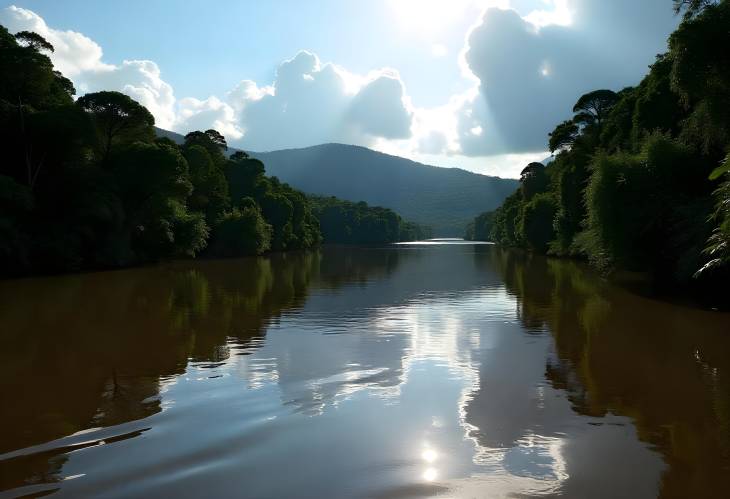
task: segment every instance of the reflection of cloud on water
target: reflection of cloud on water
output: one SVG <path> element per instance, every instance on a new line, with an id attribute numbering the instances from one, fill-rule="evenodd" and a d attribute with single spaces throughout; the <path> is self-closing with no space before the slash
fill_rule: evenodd
<path id="1" fill-rule="evenodd" d="M 546 379 L 546 363 L 557 362 L 552 337 L 542 325 L 528 329 L 520 319 L 524 311 L 515 294 L 509 294 L 502 283 L 481 277 L 471 264 L 478 254 L 455 264 L 440 261 L 441 271 L 424 277 L 406 262 L 386 278 L 364 282 L 358 285 L 314 290 L 299 311 L 282 313 L 279 319 L 269 324 L 266 336 L 239 342 L 229 338 L 230 357 L 216 370 L 230 376 L 224 383 L 239 383 L 237 404 L 256 415 L 259 426 L 241 432 L 241 438 L 266 433 L 267 449 L 249 460 L 243 454 L 237 458 L 258 468 L 299 467 L 290 483 L 306 483 L 325 468 L 332 482 L 374 497 L 410 492 L 418 496 L 437 494 L 456 497 L 564 494 L 581 497 L 591 492 L 585 487 L 599 482 L 606 486 L 592 496 L 613 495 L 621 484 L 634 488 L 636 496 L 651 496 L 660 470 L 655 456 L 638 441 L 630 421 L 620 418 L 591 419 L 575 414 L 564 392 Z M 630 472 L 640 467 L 648 471 L 638 481 Z M 465 288 L 454 285 L 466 274 L 471 281 Z M 272 485 L 252 480 L 250 490 Z M 233 425 L 243 425 L 232 413 Z M 365 483 L 357 480 L 378 475 Z M 623 477 L 612 484 L 611 477 Z"/>
<path id="2" fill-rule="evenodd" d="M 421 444 L 413 443 L 413 453 L 424 461 L 422 466 L 413 465 L 418 481 L 438 484 L 448 483 L 459 488 L 464 485 L 449 479 L 470 474 L 485 482 L 495 481 L 504 491 L 554 493 L 568 477 L 563 451 L 564 441 L 560 436 L 544 436 L 535 432 L 530 412 L 544 410 L 544 387 L 539 384 L 550 344 L 549 337 L 525 336 L 515 320 L 516 302 L 503 288 L 489 287 L 465 292 L 422 295 L 396 306 L 370 307 L 355 317 L 341 317 L 327 335 L 320 332 L 327 319 L 321 312 L 316 319 L 316 327 L 293 316 L 283 317 L 279 327 L 268 332 L 265 344 L 253 357 L 240 360 L 247 364 L 249 382 L 253 388 L 266 379 L 277 385 L 284 404 L 298 412 L 311 416 L 322 415 L 348 401 L 375 398 L 382 404 L 398 406 L 404 420 L 371 421 L 367 424 L 390 424 L 411 426 L 403 435 L 402 446 L 408 447 L 406 435 L 422 440 Z M 503 405 L 484 410 L 475 418 L 474 409 L 485 394 L 502 401 L 523 396 L 528 400 L 517 403 L 512 414 Z M 501 394 L 495 391 L 493 380 L 500 376 L 514 379 Z M 509 369 L 520 363 L 519 371 L 524 373 L 526 363 L 534 366 L 525 377 L 510 375 Z M 523 342 L 540 358 L 515 359 L 515 355 L 525 354 Z M 417 401 L 412 393 L 414 389 L 420 394 Z M 423 394 L 434 400 L 428 403 Z"/>

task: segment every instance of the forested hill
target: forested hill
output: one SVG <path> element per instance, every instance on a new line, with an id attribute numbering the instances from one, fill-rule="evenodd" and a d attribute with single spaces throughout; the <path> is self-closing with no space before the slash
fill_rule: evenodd
<path id="1" fill-rule="evenodd" d="M 466 226 L 477 214 L 497 208 L 518 186 L 517 180 L 486 176 L 454 168 L 444 168 L 426 165 L 403 158 L 374 151 L 364 147 L 341 144 L 324 144 L 305 148 L 281 150 L 269 152 L 247 152 L 253 157 L 261 160 L 266 166 L 267 173 L 309 194 L 332 196 L 355 202 L 364 201 L 370 204 L 390 208 L 408 220 L 430 226 L 435 236 L 462 236 Z M 158 128 L 157 134 L 181 142 L 183 136 Z"/>
<path id="2" fill-rule="evenodd" d="M 467 223 L 480 212 L 493 209 L 500 205 L 505 198 L 516 190 L 518 184 L 516 180 L 485 176 L 454 168 L 443 168 L 425 165 L 406 159 L 377 152 L 363 147 L 339 144 L 325 144 L 312 147 L 251 154 L 265 163 L 268 173 L 307 193 L 332 196 L 352 201 L 365 201 L 370 204 L 391 208 L 408 220 L 431 226 L 436 236 L 461 236 Z"/>

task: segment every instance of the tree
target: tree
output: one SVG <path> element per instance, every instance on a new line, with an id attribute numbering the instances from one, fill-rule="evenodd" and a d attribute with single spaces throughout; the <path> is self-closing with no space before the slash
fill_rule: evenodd
<path id="1" fill-rule="evenodd" d="M 72 96 L 76 94 L 76 91 L 73 85 L 72 81 L 63 76 L 59 71 L 54 70 L 53 73 L 55 76 L 54 84 L 59 88 L 57 89 L 61 91 L 72 97 Z"/>
<path id="2" fill-rule="evenodd" d="M 114 141 L 122 141 L 131 142 L 135 140 L 150 141 L 154 135 L 153 127 L 155 122 L 151 113 L 143 106 L 128 96 L 119 92 L 111 91 L 103 91 L 84 95 L 77 100 L 78 105 L 93 116 L 98 132 L 103 160 L 108 160 Z"/>
<path id="3" fill-rule="evenodd" d="M 730 43 L 730 2 L 724 1 L 718 4 L 707 5 L 701 13 L 681 23 L 677 30 L 670 36 L 669 43 L 672 65 L 670 74 L 671 88 L 679 97 L 681 103 L 690 114 L 683 124 L 682 137 L 685 142 L 696 144 L 707 154 L 719 161 L 726 153 L 725 147 L 730 143 L 730 52 L 727 48 Z"/>
<path id="4" fill-rule="evenodd" d="M 517 228 L 521 239 L 528 247 L 543 253 L 547 251 L 548 245 L 554 238 L 554 234 L 553 221 L 555 217 L 557 209 L 553 195 L 550 193 L 542 193 L 534 196 L 532 200 L 523 206 L 523 212 Z"/>
<path id="5" fill-rule="evenodd" d="M 15 34 L 15 39 L 38 52 L 45 50 L 50 52 L 54 52 L 54 48 L 53 45 L 40 35 L 34 32 L 26 31 L 22 31 Z"/>
<path id="6" fill-rule="evenodd" d="M 244 151 L 237 151 L 230 156 L 230 160 L 237 162 L 250 158 L 249 154 Z"/>
<path id="7" fill-rule="evenodd" d="M 495 219 L 495 212 L 484 212 L 479 215 L 468 225 L 464 239 L 478 241 L 490 241 Z"/>
<path id="8" fill-rule="evenodd" d="M 52 63 L 49 57 L 31 46 L 19 44 L 15 36 L 9 33 L 5 27 L 0 26 L 0 81 L 0 98 L 15 106 L 29 106 L 36 110 L 47 108 L 51 105 L 72 103 L 72 99 L 67 92 L 59 92 L 60 87 L 56 86 L 58 77 L 54 72 Z"/>
<path id="9" fill-rule="evenodd" d="M 252 159 L 236 152 L 229 160 L 226 169 L 226 173 L 230 188 L 231 195 L 234 200 L 245 196 L 258 197 L 260 189 L 256 187 L 259 186 L 265 178 L 265 168 L 263 163 L 256 159 Z"/>
<path id="10" fill-rule="evenodd" d="M 228 149 L 227 143 L 225 137 L 217 131 L 213 129 L 209 129 L 204 132 L 212 142 L 219 147 L 224 150 Z"/>
<path id="11" fill-rule="evenodd" d="M 681 14 L 684 10 L 684 19 L 692 19 L 704 11 L 707 7 L 718 4 L 717 0 L 673 0 L 675 14 Z"/>
<path id="12" fill-rule="evenodd" d="M 221 134 L 214 130 L 210 129 L 205 132 L 195 131 L 188 133 L 185 137 L 184 147 L 191 147 L 197 145 L 206 149 L 216 165 L 222 168 L 226 159 L 223 153 L 224 150 L 227 150 L 227 145 L 225 139 Z"/>
<path id="13" fill-rule="evenodd" d="M 549 148 L 551 153 L 572 146 L 579 133 L 579 127 L 573 120 L 566 120 L 555 128 L 549 135 Z"/>
<path id="14" fill-rule="evenodd" d="M 257 255 L 271 249 L 272 228 L 263 218 L 259 206 L 250 198 L 245 198 L 241 200 L 240 206 L 225 214 L 223 218 L 215 229 L 211 252 L 214 256 L 233 257 L 247 255 Z"/>
<path id="15" fill-rule="evenodd" d="M 600 127 L 603 121 L 607 116 L 609 112 L 618 99 L 617 94 L 611 90 L 603 89 L 590 92 L 581 96 L 573 108 L 573 112 L 577 113 L 574 121 L 579 124 L 586 126 L 595 125 Z"/>
<path id="16" fill-rule="evenodd" d="M 229 186 L 224 173 L 220 168 L 216 166 L 207 150 L 199 145 L 193 145 L 184 149 L 184 154 L 189 166 L 190 176 L 193 186 L 193 191 L 188 203 L 191 209 L 204 213 L 209 225 L 214 227 L 226 209 L 230 208 Z"/>
<path id="17" fill-rule="evenodd" d="M 383 207 L 371 206 L 364 202 L 355 203 L 332 197 L 324 197 L 314 196 L 309 198 L 313 208 L 313 212 L 318 220 L 325 242 L 341 244 L 374 244 L 389 243 L 399 241 L 423 239 L 430 236 L 430 229 L 416 224 L 404 221 L 398 214 L 391 210 Z"/>
<path id="18" fill-rule="evenodd" d="M 521 172 L 521 176 L 520 180 L 521 184 L 521 190 L 524 200 L 528 201 L 536 194 L 544 192 L 548 186 L 548 178 L 545 172 L 545 167 L 542 163 L 534 162 L 526 166 Z"/>

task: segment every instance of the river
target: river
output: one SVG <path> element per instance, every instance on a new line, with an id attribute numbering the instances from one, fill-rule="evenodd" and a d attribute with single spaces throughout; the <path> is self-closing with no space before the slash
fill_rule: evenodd
<path id="1" fill-rule="evenodd" d="M 0 496 L 53 494 L 59 497 L 239 497 L 262 498 L 551 497 L 589 498 L 720 497 L 730 493 L 730 315 L 657 300 L 624 286 L 614 285 L 577 262 L 550 259 L 484 244 L 446 241 L 375 248 L 325 248 L 316 252 L 230 260 L 177 262 L 146 268 L 0 282 Z"/>

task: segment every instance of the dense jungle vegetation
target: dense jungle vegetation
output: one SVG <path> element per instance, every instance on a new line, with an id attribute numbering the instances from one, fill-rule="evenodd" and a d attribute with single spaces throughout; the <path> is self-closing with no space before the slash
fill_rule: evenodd
<path id="1" fill-rule="evenodd" d="M 385 242 L 412 241 L 426 239 L 431 237 L 431 229 L 412 222 L 406 222 L 396 213 L 390 209 L 379 207 L 370 207 L 364 202 L 355 203 L 332 197 L 311 196 L 310 200 L 312 204 L 313 213 L 319 221 L 324 240 L 331 243 L 348 244 L 371 244 Z"/>
<path id="2" fill-rule="evenodd" d="M 712 287 L 727 278 L 730 256 L 730 65 L 730 1 L 675 1 L 676 11 L 684 13 L 682 23 L 669 39 L 667 52 L 659 55 L 640 85 L 615 92 L 604 88 L 579 97 L 573 109 L 574 117 L 559 124 L 549 136 L 549 147 L 555 158 L 548 166 L 533 162 L 521 172 L 520 186 L 496 211 L 482 214 L 473 221 L 465 236 L 555 255 L 583 257 L 605 272 L 618 269 L 647 272 L 663 282 L 698 287 Z"/>
<path id="3" fill-rule="evenodd" d="M 183 145 L 155 135 L 153 115 L 126 94 L 105 91 L 87 94 L 74 100 L 74 84 L 55 69 L 48 55 L 54 47 L 36 33 L 24 32 L 13 35 L 0 26 L 0 132 L 3 137 L 3 160 L 0 166 L 0 275 L 17 275 L 127 266 L 177 257 L 250 255 L 262 252 L 312 248 L 323 240 L 317 215 L 325 217 L 325 239 L 334 242 L 390 242 L 412 236 L 417 229 L 390 210 L 332 200 L 316 202 L 274 177 L 266 177 L 263 163 L 240 151 L 228 156 L 226 139 L 214 129 L 187 133 Z"/>

